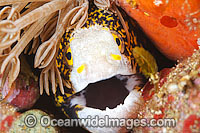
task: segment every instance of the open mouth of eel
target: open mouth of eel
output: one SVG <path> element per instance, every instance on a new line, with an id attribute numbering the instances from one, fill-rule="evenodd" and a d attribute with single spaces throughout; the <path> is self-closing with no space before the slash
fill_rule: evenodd
<path id="1" fill-rule="evenodd" d="M 123 105 L 125 100 L 129 94 L 131 92 L 125 87 L 126 85 L 126 83 L 125 83 L 128 79 L 121 80 L 115 77 L 112 77 L 112 78 L 105 80 L 90 84 L 84 89 L 85 93 L 86 105 L 87 107 L 96 108 L 102 110 L 106 110 L 106 108 L 112 109 L 116 108 L 119 104 Z M 137 75 L 132 76 L 133 77 Z M 140 81 L 135 81 L 138 82 Z"/>
<path id="2" fill-rule="evenodd" d="M 135 119 L 143 103 L 143 100 L 138 90 L 136 89 L 138 85 L 141 86 L 142 84 L 142 79 L 141 75 L 137 75 L 136 74 L 132 75 L 128 75 L 124 76 L 122 75 L 118 75 L 108 79 L 99 81 L 94 83 L 90 83 L 88 86 L 78 93 L 77 93 L 75 97 L 72 98 L 70 103 L 72 106 L 75 105 L 79 105 L 84 108 L 78 111 L 77 110 L 77 114 L 78 118 L 82 118 L 85 119 L 90 118 L 91 120 L 97 118 L 97 123 L 99 119 L 103 119 L 105 123 L 107 118 L 111 120 L 111 125 L 106 125 L 109 127 L 103 126 L 105 127 L 99 127 L 85 126 L 86 129 L 92 132 L 127 132 L 127 127 L 125 126 L 120 126 L 114 125 L 112 128 L 112 124 L 117 124 L 112 120 L 115 119 L 119 119 L 117 120 L 126 119 Z"/>

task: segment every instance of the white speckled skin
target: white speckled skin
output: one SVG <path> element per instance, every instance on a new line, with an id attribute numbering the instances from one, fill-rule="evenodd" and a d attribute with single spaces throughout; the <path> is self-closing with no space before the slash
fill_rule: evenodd
<path id="1" fill-rule="evenodd" d="M 121 54 L 119 49 L 110 31 L 98 25 L 94 25 L 96 26 L 93 26 L 88 29 L 82 29 L 76 30 L 73 34 L 74 40 L 70 41 L 70 46 L 72 51 L 73 61 L 73 66 L 70 79 L 75 89 L 75 92 L 78 92 L 84 89 L 89 83 L 93 83 L 102 80 L 110 78 L 118 74 L 125 75 L 135 74 L 131 68 L 131 64 L 128 61 L 126 57 Z M 119 55 L 122 57 L 121 60 L 115 60 L 111 58 L 111 54 Z M 85 65 L 85 69 L 80 73 L 77 72 L 77 69 L 83 64 Z"/>

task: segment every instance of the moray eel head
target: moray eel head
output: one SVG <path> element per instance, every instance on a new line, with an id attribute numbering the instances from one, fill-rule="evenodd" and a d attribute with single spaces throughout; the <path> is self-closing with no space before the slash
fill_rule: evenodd
<path id="1" fill-rule="evenodd" d="M 135 73 L 132 69 L 131 64 L 128 60 L 124 55 L 120 53 L 120 50 L 112 34 L 109 29 L 98 25 L 94 25 L 96 26 L 93 26 L 88 29 L 86 28 L 77 30 L 71 34 L 73 39 L 70 40 L 70 44 L 71 54 L 73 58 L 73 66 L 70 79 L 73 85 L 75 90 L 73 91 L 78 92 L 84 89 L 89 83 L 93 83 L 102 80 L 107 79 L 119 74 L 124 75 L 129 75 Z"/>

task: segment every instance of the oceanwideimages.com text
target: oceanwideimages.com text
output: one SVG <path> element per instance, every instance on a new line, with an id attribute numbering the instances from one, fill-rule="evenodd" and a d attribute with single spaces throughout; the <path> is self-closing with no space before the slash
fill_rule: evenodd
<path id="1" fill-rule="evenodd" d="M 91 116 L 86 117 L 88 118 L 76 119 L 53 119 L 48 116 L 42 116 L 39 121 L 41 125 L 41 126 L 46 127 L 50 126 L 54 127 L 58 126 L 59 127 L 73 127 L 78 126 L 91 127 L 95 128 L 96 127 L 126 127 L 127 129 L 131 129 L 135 127 L 174 127 L 176 126 L 176 122 L 175 119 L 167 118 L 169 119 L 134 119 L 116 118 L 111 118 L 107 115 L 102 118 L 101 118 L 98 116 L 93 117 Z M 24 121 L 26 126 L 30 128 L 34 127 L 37 123 L 38 122 L 37 118 L 33 115 L 27 115 Z"/>

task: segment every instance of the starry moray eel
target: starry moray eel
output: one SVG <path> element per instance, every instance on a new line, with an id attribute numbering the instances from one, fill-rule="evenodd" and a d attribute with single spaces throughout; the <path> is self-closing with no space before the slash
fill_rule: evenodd
<path id="1" fill-rule="evenodd" d="M 140 73 L 140 69 L 137 64 L 132 54 L 132 49 L 137 46 L 142 47 L 146 45 L 147 41 L 143 36 L 142 32 L 135 21 L 129 18 L 124 12 L 120 10 L 122 12 L 124 20 L 129 32 L 130 38 L 130 43 L 128 43 L 127 35 L 125 30 L 121 23 L 120 19 L 116 13 L 111 13 L 105 10 L 99 9 L 90 1 L 90 6 L 88 12 L 88 18 L 84 26 L 80 29 L 67 31 L 63 36 L 60 45 L 56 62 L 59 70 L 64 80 L 65 86 L 64 85 L 65 93 L 63 96 L 59 91 L 56 92 L 55 97 L 56 105 L 61 108 L 64 113 L 67 117 L 74 118 L 85 118 L 89 115 L 94 116 L 94 112 L 101 117 L 112 114 L 112 110 L 115 110 L 115 112 L 119 112 L 119 110 L 137 108 L 136 102 L 140 99 L 137 91 L 132 88 L 141 87 L 142 83 L 138 79 L 135 73 Z M 86 88 L 88 84 L 97 82 L 102 80 L 112 78 L 110 77 L 116 76 L 120 80 L 126 79 L 127 83 L 126 87 L 129 92 L 129 94 L 126 98 L 123 105 L 114 109 L 101 110 L 89 107 L 86 106 L 86 101 L 84 96 L 85 92 L 84 88 Z M 120 115 L 116 113 L 110 116 L 114 116 L 116 115 L 121 118 L 126 118 L 126 114 L 122 113 Z M 93 131 L 92 128 L 88 130 Z"/>

